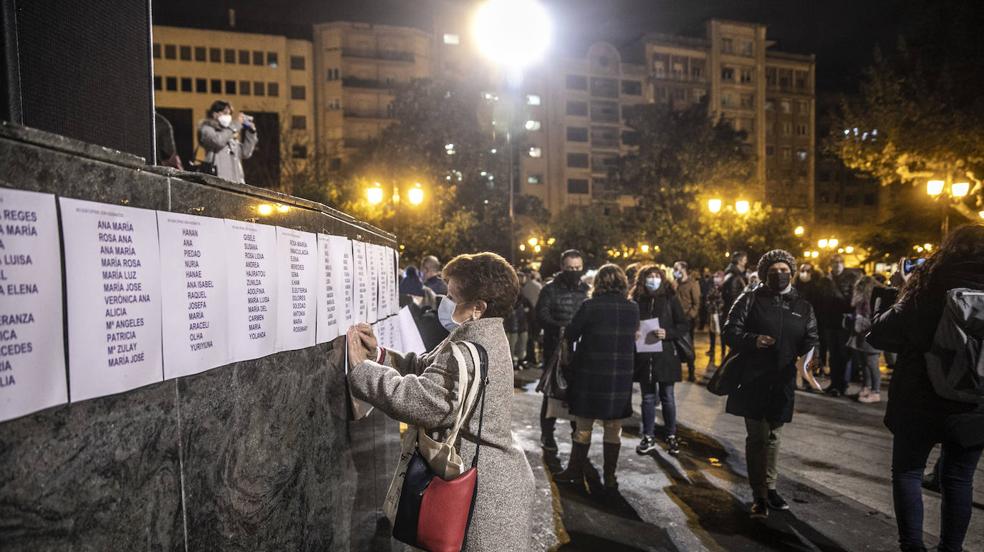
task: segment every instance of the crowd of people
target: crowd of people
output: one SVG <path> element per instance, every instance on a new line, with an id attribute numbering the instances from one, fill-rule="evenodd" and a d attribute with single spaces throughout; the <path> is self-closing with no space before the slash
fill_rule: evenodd
<path id="1" fill-rule="evenodd" d="M 462 329 L 471 326 L 476 337 L 496 341 L 492 333 L 501 334 L 501 366 L 559 372 L 543 399 L 540 416 L 541 446 L 546 453 L 557 454 L 556 418 L 570 419 L 572 448 L 565 467 L 553 476 L 557 483 L 582 483 L 595 422 L 602 427 L 604 487 L 616 490 L 623 421 L 631 416 L 634 385 L 641 390 L 641 439 L 635 452 L 649 455 L 662 444 L 669 455 L 681 454 L 674 387 L 685 379 L 696 383 L 695 331 L 706 330 L 710 339 L 706 375 L 740 371 L 727 393 L 726 412 L 744 419 L 747 473 L 754 500 L 749 509 L 752 518 L 767 518 L 769 511 L 790 509 L 777 489 L 782 428 L 793 419 L 796 390 L 818 385 L 814 376 L 829 375 L 829 385 L 820 391 L 831 397 L 850 397 L 862 403 L 880 402 L 883 375 L 892 376 L 886 423 L 894 435 L 892 485 L 902 550 L 922 550 L 922 477 L 932 446 L 942 444 L 942 459 L 937 468 L 944 503 L 940 550 L 959 550 L 970 520 L 973 474 L 984 447 L 984 406 L 939 395 L 927 367 L 927 352 L 937 351 L 938 327 L 954 288 L 966 288 L 984 298 L 984 224 L 957 228 L 925 264 L 904 262 L 889 276 L 846 267 L 841 255 L 832 255 L 825 270 L 810 262 L 799 263 L 785 250 L 768 251 L 752 265 L 746 252 L 734 252 L 723 271 L 693 270 L 681 259 L 670 266 L 638 262 L 624 268 L 610 263 L 586 272 L 585 256 L 575 249 L 562 252 L 559 271 L 545 279 L 532 267 L 513 268 L 497 255 L 475 275 L 466 275 L 461 255 L 446 267 L 430 255 L 417 267 L 405 267 L 400 287 L 402 305 L 410 307 L 429 352 L 424 358 L 436 363 L 442 344 L 462 336 Z M 984 320 L 984 299 L 966 308 L 964 324 L 979 347 Z M 436 402 L 433 385 L 419 391 L 428 405 Z M 371 339 L 362 337 L 366 349 L 386 358 Z M 498 271 L 511 273 L 495 283 L 481 283 Z M 387 389 L 369 380 L 365 384 L 377 393 Z M 407 373 L 377 372 L 375 377 L 398 377 Z M 457 280 L 445 281 L 451 267 L 457 271 Z M 452 397 L 447 378 L 437 382 Z M 487 316 L 496 312 L 494 332 Z M 657 405 L 663 422 L 656 427 Z M 883 354 L 889 371 L 880 370 Z"/>

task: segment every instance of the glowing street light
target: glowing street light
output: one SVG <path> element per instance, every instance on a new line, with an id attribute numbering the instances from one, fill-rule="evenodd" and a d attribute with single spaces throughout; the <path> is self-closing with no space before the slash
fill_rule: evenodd
<path id="1" fill-rule="evenodd" d="M 960 182 L 951 184 L 951 196 L 955 198 L 961 198 L 966 196 L 969 194 L 970 186 L 969 182 Z"/>
<path id="2" fill-rule="evenodd" d="M 535 247 L 539 242 L 539 240 L 535 237 L 530 237 L 527 241 L 531 247 Z"/>
<path id="3" fill-rule="evenodd" d="M 646 254 L 648 254 L 650 250 L 650 245 L 648 244 L 641 244 L 639 248 L 640 248 L 641 253 Z"/>
<path id="4" fill-rule="evenodd" d="M 384 198 L 384 192 L 380 184 L 377 181 L 372 187 L 368 188 L 366 192 L 367 200 L 371 205 L 377 205 L 383 202 Z"/>
<path id="5" fill-rule="evenodd" d="M 264 203 L 257 206 L 257 213 L 262 216 L 267 216 L 271 215 L 274 211 L 274 206 L 269 204 Z"/>
<path id="6" fill-rule="evenodd" d="M 844 248 L 846 254 L 853 254 L 855 250 L 856 249 L 852 246 L 848 246 Z"/>
<path id="7" fill-rule="evenodd" d="M 488 0 L 477 9 L 472 22 L 472 29 L 478 49 L 485 57 L 513 73 L 519 73 L 525 68 L 535 63 L 545 54 L 551 38 L 551 22 L 546 9 L 536 0 Z"/>
<path id="8" fill-rule="evenodd" d="M 750 210 L 750 203 L 745 200 L 738 200 L 735 204 L 735 209 L 738 214 L 743 215 L 748 214 Z"/>
<path id="9" fill-rule="evenodd" d="M 927 183 L 927 194 L 933 197 L 936 197 L 942 194 L 944 190 L 945 184 L 944 180 L 929 180 Z"/>
<path id="10" fill-rule="evenodd" d="M 277 207 L 277 212 L 283 214 L 285 214 L 289 212 L 290 208 L 288 205 L 278 204 Z"/>
<path id="11" fill-rule="evenodd" d="M 707 205 L 709 210 L 712 214 L 716 214 L 720 212 L 722 208 L 722 200 L 717 198 L 712 198 L 714 199 L 709 199 Z"/>
<path id="12" fill-rule="evenodd" d="M 835 238 L 832 238 L 828 240 L 828 245 L 831 249 L 836 248 L 838 247 L 839 241 L 839 240 Z"/>
<path id="13" fill-rule="evenodd" d="M 817 243 L 818 247 L 822 249 L 824 249 L 828 247 L 829 241 L 828 239 L 819 239 Z"/>
<path id="14" fill-rule="evenodd" d="M 415 183 L 413 187 L 408 190 L 407 194 L 408 200 L 411 205 L 415 206 L 419 205 L 423 202 L 424 198 L 424 192 L 421 187 L 420 183 Z"/>
<path id="15" fill-rule="evenodd" d="M 812 251 L 811 254 L 811 258 L 815 258 L 819 257 L 819 252 L 817 251 Z"/>
<path id="16" fill-rule="evenodd" d="M 805 228 L 802 226 L 797 226 L 794 230 L 794 235 L 797 236 L 803 236 L 805 233 Z"/>

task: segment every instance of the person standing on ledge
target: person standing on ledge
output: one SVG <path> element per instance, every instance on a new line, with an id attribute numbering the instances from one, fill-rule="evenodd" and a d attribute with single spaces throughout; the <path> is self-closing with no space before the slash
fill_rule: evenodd
<path id="1" fill-rule="evenodd" d="M 449 430 L 456 417 L 458 366 L 448 343 L 468 341 L 481 346 L 487 351 L 488 365 L 481 453 L 478 463 L 479 480 L 465 546 L 467 551 L 518 551 L 531 549 L 532 511 L 535 494 L 533 473 L 524 453 L 517 445 L 512 435 L 513 367 L 502 318 L 514 307 L 519 290 L 519 282 L 514 270 L 505 259 L 493 253 L 455 256 L 444 268 L 449 290 L 439 306 L 439 317 L 450 335 L 434 349 L 422 355 L 403 354 L 380 348 L 369 324 L 360 324 L 349 329 L 347 335 L 350 367 L 348 381 L 352 396 L 369 403 L 395 420 L 432 431 Z M 474 409 L 461 428 L 459 453 L 462 459 L 470 462 L 476 451 L 479 417 Z M 465 355 L 470 380 L 478 373 L 469 356 Z"/>
<path id="2" fill-rule="evenodd" d="M 223 100 L 216 100 L 207 110 L 205 119 L 200 122 L 198 132 L 199 146 L 205 150 L 205 163 L 214 164 L 217 177 L 241 184 L 245 183 L 242 161 L 251 157 L 258 141 L 257 133 L 252 118 L 239 111 L 234 122 L 232 113 L 233 109 L 231 104 Z"/>

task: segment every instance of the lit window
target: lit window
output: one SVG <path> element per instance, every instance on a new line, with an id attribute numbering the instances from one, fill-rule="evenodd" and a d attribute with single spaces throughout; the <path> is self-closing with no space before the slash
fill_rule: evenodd
<path id="1" fill-rule="evenodd" d="M 527 120 L 525 124 L 526 131 L 536 131 L 540 129 L 541 125 L 540 121 L 534 120 Z"/>
<path id="2" fill-rule="evenodd" d="M 444 44 L 451 45 L 460 45 L 460 38 L 458 34 L 445 33 L 443 36 L 443 40 Z"/>
<path id="3" fill-rule="evenodd" d="M 542 156 L 542 149 L 539 147 L 530 147 L 528 153 L 531 158 L 541 158 Z"/>
<path id="4" fill-rule="evenodd" d="M 533 106 L 537 106 L 541 105 L 541 98 L 539 95 L 535 95 L 531 94 L 532 95 L 527 95 L 527 104 Z"/>
<path id="5" fill-rule="evenodd" d="M 798 161 L 806 161 L 808 157 L 808 154 L 806 150 L 797 150 L 796 155 Z"/>
<path id="6" fill-rule="evenodd" d="M 527 177 L 527 183 L 533 185 L 541 184 L 542 182 L 542 175 L 536 174 L 532 174 Z"/>

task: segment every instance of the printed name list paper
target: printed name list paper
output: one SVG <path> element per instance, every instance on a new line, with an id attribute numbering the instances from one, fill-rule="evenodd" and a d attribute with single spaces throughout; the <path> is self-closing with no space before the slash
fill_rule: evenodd
<path id="1" fill-rule="evenodd" d="M 317 277 L 318 293 L 316 342 L 320 344 L 330 341 L 348 329 L 352 319 L 351 296 L 351 244 L 346 238 L 318 233 L 317 237 L 318 245 L 318 273 Z"/>
<path id="2" fill-rule="evenodd" d="M 277 286 L 277 236 L 276 227 L 226 219 L 225 232 L 228 274 L 228 314 L 230 363 L 262 357 L 276 352 L 277 314 L 278 291 Z"/>
<path id="3" fill-rule="evenodd" d="M 340 310 L 338 317 L 338 334 L 344 334 L 350 326 L 356 323 L 356 312 L 354 281 L 354 261 L 352 240 L 339 236 L 332 236 L 333 245 L 331 252 L 333 265 L 337 267 L 333 274 L 335 278 L 335 286 L 337 297 L 341 302 L 339 306 Z"/>
<path id="4" fill-rule="evenodd" d="M 156 211 L 63 198 L 59 198 L 61 207 L 65 253 L 65 278 L 67 283 L 68 333 L 71 400 L 76 401 L 114 394 L 163 380 L 162 367 L 160 263 Z"/>
<path id="5" fill-rule="evenodd" d="M 316 234 L 277 227 L 279 302 L 277 341 L 277 351 L 292 350 L 315 346 L 316 340 L 318 270 L 317 261 L 318 257 L 317 238 Z"/>
<path id="6" fill-rule="evenodd" d="M 0 421 L 8 420 L 68 401 L 64 360 L 61 271 L 57 218 L 54 195 L 0 188 L 0 330 Z"/>
<path id="7" fill-rule="evenodd" d="M 228 329 L 227 318 L 228 313 L 227 264 L 224 220 L 220 219 L 164 212 L 157 212 L 161 258 L 164 366 L 164 378 L 168 379 L 195 374 L 229 363 Z"/>
<path id="8" fill-rule="evenodd" d="M 367 256 L 367 244 L 363 242 L 353 240 L 353 271 L 355 276 L 353 284 L 355 305 L 355 322 L 364 323 L 368 323 L 375 322 L 375 320 L 370 320 L 368 315 L 369 301 L 368 295 L 369 291 L 369 282 Z"/>

